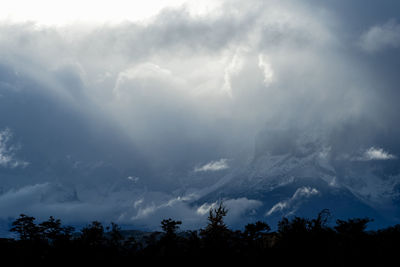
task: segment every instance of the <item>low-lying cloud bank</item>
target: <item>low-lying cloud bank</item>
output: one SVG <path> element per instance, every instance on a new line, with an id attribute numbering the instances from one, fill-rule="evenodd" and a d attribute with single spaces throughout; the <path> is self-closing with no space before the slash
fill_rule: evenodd
<path id="1" fill-rule="evenodd" d="M 5 220 L 11 217 L 16 217 L 22 213 L 35 215 L 40 221 L 51 215 L 60 218 L 66 223 L 75 224 L 97 220 L 107 223 L 113 221 L 119 224 L 134 226 L 143 229 L 159 229 L 161 220 L 171 218 L 184 221 L 183 229 L 192 229 L 205 227 L 209 210 L 216 207 L 219 202 L 205 203 L 200 206 L 194 206 L 190 204 L 191 196 L 171 198 L 171 195 L 159 192 L 133 191 L 126 190 L 110 191 L 102 198 L 95 195 L 82 201 L 77 193 L 59 184 L 44 183 L 26 186 L 18 189 L 5 192 L 0 196 L 0 207 L 1 219 Z M 262 206 L 261 202 L 244 198 L 222 200 L 223 204 L 229 211 L 226 221 L 230 226 L 242 226 L 244 222 L 242 217 L 246 214 L 254 214 L 256 209 Z"/>

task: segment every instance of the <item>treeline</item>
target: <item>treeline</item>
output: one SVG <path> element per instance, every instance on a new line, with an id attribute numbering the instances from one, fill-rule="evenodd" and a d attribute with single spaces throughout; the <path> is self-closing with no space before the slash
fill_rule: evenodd
<path id="1" fill-rule="evenodd" d="M 207 224 L 203 229 L 191 231 L 179 231 L 182 222 L 166 218 L 161 223 L 162 232 L 155 232 L 138 240 L 131 236 L 124 236 L 119 226 L 114 223 L 106 227 L 96 220 L 77 232 L 71 227 L 62 225 L 60 220 L 52 217 L 36 225 L 34 217 L 22 215 L 13 222 L 10 230 L 18 235 L 17 239 L 0 239 L 0 248 L 2 260 L 12 266 L 30 265 L 35 264 L 46 265 L 107 264 L 114 266 L 154 263 L 163 264 L 169 263 L 180 264 L 226 264 L 230 263 L 250 265 L 271 264 L 307 264 L 307 266 L 379 266 L 392 265 L 397 262 L 400 245 L 400 225 L 374 231 L 366 231 L 370 218 L 357 218 L 346 220 L 337 220 L 334 226 L 329 225 L 330 214 L 328 210 L 323 210 L 313 219 L 294 217 L 290 219 L 284 218 L 278 223 L 277 231 L 272 232 L 269 224 L 260 221 L 246 225 L 244 229 L 233 231 L 223 222 L 228 210 L 222 204 L 210 210 Z"/>

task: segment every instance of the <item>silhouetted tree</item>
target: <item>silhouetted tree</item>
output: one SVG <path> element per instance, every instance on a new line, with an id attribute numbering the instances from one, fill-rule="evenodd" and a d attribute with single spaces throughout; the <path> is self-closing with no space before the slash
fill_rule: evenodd
<path id="1" fill-rule="evenodd" d="M 353 265 L 357 264 L 358 265 L 373 264 L 373 258 L 371 257 L 376 250 L 374 247 L 371 236 L 367 234 L 366 229 L 368 223 L 372 221 L 371 219 L 367 218 L 352 218 L 354 219 L 342 220 L 338 219 L 334 228 L 337 233 L 337 245 L 336 249 L 341 257 L 341 262 L 348 262 Z"/>
<path id="2" fill-rule="evenodd" d="M 36 240 L 40 238 L 40 228 L 34 223 L 35 219 L 34 217 L 31 217 L 21 213 L 20 217 L 15 220 L 12 224 L 13 227 L 9 230 L 12 232 L 15 232 L 19 234 L 20 241 L 21 240 Z"/>
<path id="3" fill-rule="evenodd" d="M 139 243 L 133 236 L 129 236 L 131 237 L 126 238 L 123 243 L 123 248 L 129 252 L 134 253 L 143 248 L 141 243 Z"/>
<path id="4" fill-rule="evenodd" d="M 308 219 L 295 216 L 292 220 L 290 220 L 286 217 L 282 219 L 282 220 L 278 222 L 278 232 L 279 234 L 288 236 L 289 235 L 302 235 L 306 234 L 309 230 L 309 227 L 311 223 Z"/>
<path id="5" fill-rule="evenodd" d="M 189 255 L 193 255 L 196 254 L 200 250 L 201 240 L 198 234 L 198 231 L 193 231 L 193 230 L 188 232 L 188 236 L 186 240 L 186 248 Z"/>
<path id="6" fill-rule="evenodd" d="M 245 230 L 242 234 L 242 240 L 238 240 L 241 244 L 242 242 L 240 250 L 244 251 L 248 251 L 249 254 L 254 255 L 260 252 L 260 250 L 264 249 L 268 246 L 267 233 L 271 230 L 270 226 L 266 223 L 261 221 L 257 221 L 256 223 L 250 223 L 245 226 Z"/>
<path id="7" fill-rule="evenodd" d="M 65 241 L 70 239 L 73 231 L 74 231 L 74 228 L 69 226 L 63 227 L 60 219 L 56 219 L 52 216 L 50 216 L 48 220 L 41 223 L 39 225 L 40 232 L 43 238 L 50 242 L 54 244 L 56 242 L 61 241 Z"/>
<path id="8" fill-rule="evenodd" d="M 181 221 L 176 221 L 169 218 L 170 219 L 165 219 L 161 221 L 161 227 L 164 233 L 161 238 L 159 244 L 158 249 L 160 256 L 168 258 L 174 258 L 178 256 L 181 252 L 179 248 L 182 244 L 182 242 L 180 242 L 182 238 L 178 238 L 177 234 L 176 233 L 179 228 L 179 225 L 183 224 L 182 223 Z"/>
<path id="9" fill-rule="evenodd" d="M 52 216 L 50 216 L 48 220 L 41 223 L 39 225 L 41 233 L 43 234 L 45 238 L 53 240 L 57 238 L 57 237 L 61 235 L 62 231 L 61 223 L 60 219 L 56 219 Z"/>
<path id="10" fill-rule="evenodd" d="M 116 223 L 112 222 L 111 223 L 111 228 L 108 227 L 109 231 L 108 233 L 109 235 L 109 240 L 111 245 L 114 246 L 119 246 L 124 238 L 122 234 L 121 233 L 121 228 Z"/>
<path id="11" fill-rule="evenodd" d="M 336 222 L 338 224 L 334 227 L 337 232 L 341 234 L 356 235 L 364 234 L 368 223 L 373 221 L 372 219 L 368 218 L 355 218 L 353 219 L 349 219 L 346 221 L 338 219 Z"/>
<path id="12" fill-rule="evenodd" d="M 222 202 L 221 202 L 217 208 L 211 208 L 209 212 L 208 220 L 208 224 L 202 233 L 204 234 L 216 232 L 214 233 L 221 233 L 227 230 L 228 229 L 224 221 L 224 217 L 226 216 L 228 211 L 225 207 Z"/>
<path id="13" fill-rule="evenodd" d="M 226 216 L 228 211 L 225 207 L 221 201 L 218 206 L 218 207 L 210 209 L 208 219 L 208 223 L 205 229 L 200 230 L 200 235 L 206 248 L 211 251 L 209 253 L 217 254 L 221 252 L 225 254 L 228 250 L 231 243 L 232 231 L 228 229 L 228 228 L 224 221 L 224 217 Z"/>
<path id="14" fill-rule="evenodd" d="M 92 223 L 85 227 L 81 230 L 80 240 L 86 245 L 94 247 L 99 246 L 104 244 L 105 240 L 104 232 L 104 228 L 102 224 L 101 223 L 97 221 L 93 221 Z"/>
<path id="15" fill-rule="evenodd" d="M 329 210 L 323 210 L 313 219 L 299 217 L 283 218 L 278 224 L 277 232 L 272 232 L 268 224 L 261 221 L 245 225 L 244 231 L 231 231 L 223 221 L 228 212 L 222 202 L 210 210 L 206 227 L 199 231 L 177 232 L 182 222 L 169 219 L 161 221 L 162 232 L 155 232 L 135 235 L 138 239 L 132 238 L 124 239 L 119 226 L 113 222 L 105 231 L 100 222 L 95 221 L 82 229 L 79 237 L 71 238 L 73 228 L 62 226 L 60 220 L 52 217 L 36 226 L 35 218 L 22 214 L 12 224 L 11 231 L 20 235 L 18 240 L 0 238 L 0 247 L 3 263 L 11 259 L 18 266 L 35 264 L 41 266 L 58 264 L 69 265 L 77 263 L 96 265 L 103 264 L 113 266 L 120 266 L 134 263 L 154 264 L 181 263 L 196 259 L 196 264 L 227 264 L 232 263 L 250 266 L 264 262 L 273 265 L 305 264 L 309 266 L 390 266 L 396 260 L 400 245 L 400 224 L 377 231 L 367 231 L 367 224 L 373 220 L 366 218 L 356 218 L 336 221 L 336 226 L 330 227 L 328 223 L 330 216 Z"/>
<path id="16" fill-rule="evenodd" d="M 179 224 L 180 225 L 183 223 L 180 221 L 175 221 L 170 218 L 169 219 L 165 219 L 161 221 L 161 226 L 167 238 L 172 238 L 176 237 L 176 232 L 179 228 Z"/>
<path id="17" fill-rule="evenodd" d="M 316 232 L 318 232 L 323 231 L 328 229 L 328 223 L 331 217 L 331 213 L 330 213 L 329 209 L 322 209 L 324 210 L 320 211 L 317 217 L 317 218 L 311 220 L 309 226 L 311 231 Z"/>
<path id="18" fill-rule="evenodd" d="M 255 222 L 257 223 L 251 223 L 246 225 L 245 228 L 244 234 L 246 238 L 253 241 L 263 238 L 267 232 L 268 233 L 271 229 L 270 227 L 267 223 L 260 221 Z"/>
<path id="19" fill-rule="evenodd" d="M 152 232 L 152 233 L 143 237 L 144 242 L 146 247 L 155 247 L 160 239 L 160 232 Z"/>
<path id="20" fill-rule="evenodd" d="M 283 218 L 278 224 L 278 239 L 276 247 L 279 249 L 279 253 L 283 253 L 291 256 L 287 258 L 285 264 L 295 264 L 298 262 L 304 262 L 308 260 L 309 265 L 321 265 L 324 259 L 330 255 L 327 255 L 330 251 L 328 243 L 322 242 L 320 238 L 326 229 L 326 224 L 328 217 L 328 213 L 325 211 L 321 211 L 317 218 L 313 219 L 302 218 L 296 216 L 290 220 L 287 218 Z M 326 240 L 323 237 L 322 240 Z"/>

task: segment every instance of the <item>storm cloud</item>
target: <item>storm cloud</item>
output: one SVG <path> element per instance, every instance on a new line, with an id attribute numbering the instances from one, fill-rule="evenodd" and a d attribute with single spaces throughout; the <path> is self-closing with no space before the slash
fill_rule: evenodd
<path id="1" fill-rule="evenodd" d="M 131 22 L 46 26 L 31 22 L 10 22 L 4 19 L 0 24 L 0 131 L 0 143 L 1 209 L 3 217 L 14 216 L 21 211 L 40 214 L 44 216 L 56 214 L 71 221 L 86 221 L 97 218 L 154 227 L 165 216 L 175 215 L 179 219 L 187 219 L 194 225 L 204 221 L 204 213 L 197 212 L 211 206 L 191 205 L 189 200 L 197 198 L 217 183 L 222 184 L 259 155 L 263 155 L 266 146 L 273 155 L 289 153 L 305 155 L 311 150 L 319 152 L 320 160 L 335 160 L 336 165 L 347 165 L 358 155 L 367 161 L 395 159 L 400 155 L 398 120 L 399 78 L 392 72 L 400 53 L 399 18 L 390 11 L 400 6 L 397 2 L 369 2 L 370 8 L 362 1 L 339 1 L 324 3 L 317 1 L 233 1 L 224 1 L 207 12 L 195 15 L 185 6 L 164 9 L 146 22 Z M 261 206 L 260 201 L 244 198 L 233 198 L 227 201 L 232 208 L 232 223 L 250 210 Z M 383 10 L 375 16 L 373 10 Z M 393 163 L 393 173 L 399 168 Z"/>

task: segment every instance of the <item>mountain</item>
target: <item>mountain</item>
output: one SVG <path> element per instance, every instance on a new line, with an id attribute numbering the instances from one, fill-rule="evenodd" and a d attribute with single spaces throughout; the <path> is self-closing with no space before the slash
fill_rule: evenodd
<path id="1" fill-rule="evenodd" d="M 367 217 L 375 219 L 371 227 L 380 227 L 390 224 L 399 223 L 399 210 L 396 205 L 399 198 L 398 159 L 393 157 L 389 160 L 365 158 L 359 151 L 351 155 L 338 152 L 327 139 L 321 134 L 317 135 L 299 134 L 286 129 L 273 129 L 264 131 L 257 139 L 254 156 L 247 166 L 243 169 L 227 175 L 207 190 L 195 202 L 198 206 L 202 203 L 212 203 L 219 200 L 244 198 L 256 200 L 262 203 L 258 208 L 249 211 L 245 216 L 247 221 L 263 220 L 269 222 L 273 227 L 282 217 L 295 216 L 315 217 L 322 209 L 329 209 L 334 219 L 339 218 L 344 219 L 354 217 Z"/>
<path id="2" fill-rule="evenodd" d="M 317 129 L 304 126 L 281 127 L 274 125 L 266 127 L 255 139 L 254 152 L 249 160 L 241 160 L 250 148 L 244 145 L 246 153 L 242 153 L 243 144 L 239 144 L 240 149 L 216 149 L 218 141 L 202 143 L 201 133 L 193 137 L 193 144 L 176 141 L 178 145 L 156 145 L 151 149 L 143 146 L 140 141 L 134 141 L 104 109 L 89 98 L 82 90 L 83 83 L 78 82 L 72 87 L 59 83 L 55 86 L 3 64 L 0 68 L 0 206 L 1 215 L 0 228 L 4 228 L 14 218 L 23 212 L 42 220 L 51 215 L 61 218 L 68 223 L 85 224 L 92 220 L 111 221 L 154 229 L 158 227 L 161 219 L 174 216 L 183 221 L 190 221 L 194 226 L 205 224 L 207 207 L 219 199 L 231 200 L 232 205 L 240 206 L 232 223 L 240 224 L 257 219 L 271 221 L 271 226 L 284 215 L 314 216 L 322 209 L 329 208 L 335 217 L 373 217 L 378 225 L 397 223 L 399 219 L 400 189 L 400 165 L 395 153 L 399 153 L 390 136 L 399 136 L 394 134 L 359 134 L 368 132 L 367 123 L 360 122 L 334 129 L 323 127 Z M 212 169 L 209 159 L 214 159 Z"/>

